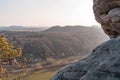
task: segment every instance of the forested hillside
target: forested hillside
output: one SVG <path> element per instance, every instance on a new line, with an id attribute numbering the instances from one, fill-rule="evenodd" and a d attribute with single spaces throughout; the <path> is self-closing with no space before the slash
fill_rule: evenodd
<path id="1" fill-rule="evenodd" d="M 55 58 L 53 59 L 66 57 L 80 55 L 82 56 L 88 54 L 88 52 L 89 52 L 99 44 L 107 39 L 107 38 L 104 33 L 103 33 L 101 29 L 91 27 L 75 26 L 69 26 L 63 27 L 55 26 L 53 27 L 48 29 L 42 32 L 38 32 L 14 31 L 1 31 L 0 34 L 4 34 L 9 40 L 9 41 L 17 47 L 22 47 L 23 53 L 23 57 L 27 57 L 29 59 L 41 61 L 41 60 L 45 60 L 49 58 Z"/>

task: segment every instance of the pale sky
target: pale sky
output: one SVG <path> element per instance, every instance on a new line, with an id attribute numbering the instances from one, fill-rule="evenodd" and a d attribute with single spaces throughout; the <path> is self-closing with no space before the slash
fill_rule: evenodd
<path id="1" fill-rule="evenodd" d="M 29 26 L 47 26 L 62 25 L 60 26 L 69 25 L 90 25 L 88 26 L 94 25 L 98 25 L 94 18 L 93 9 L 92 11 L 93 0 L 0 0 L 0 26 L 18 25 Z"/>

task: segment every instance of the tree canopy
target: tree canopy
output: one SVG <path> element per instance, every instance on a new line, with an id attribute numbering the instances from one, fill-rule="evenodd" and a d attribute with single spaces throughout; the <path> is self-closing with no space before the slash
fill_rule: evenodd
<path id="1" fill-rule="evenodd" d="M 0 57 L 1 61 L 6 61 L 4 62 L 10 61 L 16 58 L 21 56 L 22 54 L 22 49 L 20 48 L 15 49 L 11 44 L 10 46 L 10 44 L 2 34 L 0 37 Z"/>

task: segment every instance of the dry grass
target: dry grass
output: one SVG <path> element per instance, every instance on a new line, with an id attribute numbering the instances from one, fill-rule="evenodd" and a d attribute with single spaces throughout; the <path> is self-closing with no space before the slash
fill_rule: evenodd
<path id="1" fill-rule="evenodd" d="M 54 64 L 52 65 L 54 66 L 43 68 L 45 69 L 40 69 L 32 70 L 32 72 L 30 68 L 30 71 L 27 67 L 27 69 L 24 69 L 24 71 L 14 74 L 9 74 L 3 75 L 0 79 L 1 80 L 50 80 L 50 78 L 54 76 L 61 68 L 68 64 L 75 62 L 75 61 L 80 59 L 82 57 L 78 56 L 75 56 L 77 57 L 72 57 L 66 58 L 55 60 Z M 35 68 L 34 66 L 32 69 Z"/>
<path id="2" fill-rule="evenodd" d="M 31 73 L 22 72 L 15 74 L 9 74 L 3 75 L 0 79 L 1 80 L 48 80 L 58 72 L 60 68 L 61 70 L 62 66 L 58 66 L 60 67 L 56 67 L 48 68 L 36 71 L 30 72 Z"/>
<path id="3" fill-rule="evenodd" d="M 63 68 L 60 66 L 61 67 L 57 67 L 44 69 L 37 71 L 36 71 L 21 79 L 22 80 L 48 80 L 53 76 L 59 71 L 59 69 Z"/>

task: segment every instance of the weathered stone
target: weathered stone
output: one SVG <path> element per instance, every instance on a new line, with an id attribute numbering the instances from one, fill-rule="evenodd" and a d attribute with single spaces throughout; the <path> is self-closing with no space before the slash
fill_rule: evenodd
<path id="1" fill-rule="evenodd" d="M 100 23 L 104 31 L 108 36 L 112 38 L 113 37 L 115 37 L 119 35 L 120 33 L 120 0 L 94 0 L 94 6 L 93 7 L 95 15 L 96 20 Z"/>

